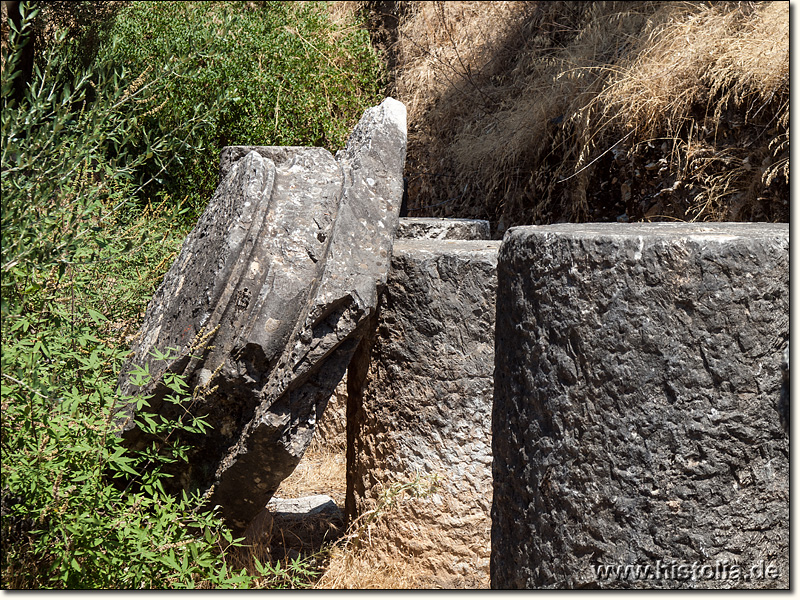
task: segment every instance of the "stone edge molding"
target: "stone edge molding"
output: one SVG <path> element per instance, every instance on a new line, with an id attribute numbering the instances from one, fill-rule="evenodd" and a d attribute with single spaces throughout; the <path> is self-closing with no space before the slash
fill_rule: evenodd
<path id="1" fill-rule="evenodd" d="M 396 239 L 433 239 L 442 240 L 446 239 L 469 240 L 490 240 L 490 225 L 488 221 L 475 219 L 462 219 L 411 217 L 401 217 L 396 235 Z"/>
<path id="2" fill-rule="evenodd" d="M 119 377 L 122 394 L 152 394 L 151 410 L 175 417 L 180 411 L 165 401 L 164 374 L 184 374 L 194 392 L 191 410 L 210 415 L 211 433 L 189 439 L 193 447 L 189 467 L 174 475 L 179 488 L 202 488 L 210 506 L 218 505 L 233 531 L 241 531 L 262 510 L 282 480 L 292 472 L 311 439 L 315 425 L 369 323 L 377 301 L 378 289 L 385 285 L 402 198 L 406 140 L 406 111 L 403 104 L 388 97 L 381 105 L 367 110 L 351 135 L 346 148 L 333 157 L 322 148 L 233 147 L 222 150 L 220 187 L 151 301 L 134 352 Z M 135 425 L 133 402 L 121 433 L 131 447 L 141 447 L 152 440 Z M 127 377 L 132 365 L 148 365 L 152 383 L 138 390 Z M 177 353 L 167 360 L 155 361 L 149 351 L 174 347 Z"/>

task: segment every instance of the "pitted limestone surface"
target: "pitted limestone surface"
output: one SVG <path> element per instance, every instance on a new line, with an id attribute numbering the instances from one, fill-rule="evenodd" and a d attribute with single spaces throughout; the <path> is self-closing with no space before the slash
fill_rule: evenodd
<path id="1" fill-rule="evenodd" d="M 400 217 L 395 239 L 440 239 L 489 240 L 489 222 L 484 220 Z M 336 389 L 329 402 L 325 412 L 318 423 L 315 432 L 315 437 L 322 446 L 336 450 L 345 445 L 346 431 L 346 413 L 347 389 L 345 376 Z"/>
<path id="2" fill-rule="evenodd" d="M 494 361 L 495 275 L 498 241 L 398 240 L 395 246 L 391 272 L 381 303 L 371 350 L 360 349 L 350 369 L 348 385 L 348 488 L 347 509 L 351 516 L 374 508 L 383 490 L 418 476 L 439 478 L 439 488 L 431 497 L 412 500 L 398 507 L 374 538 L 383 540 L 373 551 L 390 557 L 399 553 L 414 557 L 416 566 L 423 565 L 430 571 L 432 584 L 459 587 L 488 584 L 491 478 L 490 420 Z"/>
<path id="3" fill-rule="evenodd" d="M 448 239 L 471 240 L 490 240 L 490 224 L 487 220 L 467 219 L 451 219 L 412 217 L 405 217 L 400 219 L 396 235 L 398 239 L 404 238 L 415 239 Z"/>
<path id="4" fill-rule="evenodd" d="M 498 588 L 673 588 L 784 587 L 788 585 L 789 499 L 789 439 L 781 418 L 782 355 L 788 339 L 788 224 L 701 224 L 561 225 L 513 228 L 507 233 L 499 254 L 493 434 L 492 586 Z M 598 579 L 593 568 L 599 565 L 653 565 L 662 564 L 741 565 L 745 572 L 762 561 L 776 565 L 777 579 Z"/>

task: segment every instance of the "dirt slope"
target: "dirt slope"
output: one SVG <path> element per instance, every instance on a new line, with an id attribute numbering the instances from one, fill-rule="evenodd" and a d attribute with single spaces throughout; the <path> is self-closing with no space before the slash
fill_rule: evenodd
<path id="1" fill-rule="evenodd" d="M 409 146 L 407 168 L 410 216 L 486 217 L 498 236 L 510 225 L 572 221 L 604 221 L 671 220 L 788 221 L 789 91 L 789 2 L 557 2 L 357 2 L 370 13 L 373 37 L 391 69 L 388 91 L 407 104 L 409 111 Z"/>

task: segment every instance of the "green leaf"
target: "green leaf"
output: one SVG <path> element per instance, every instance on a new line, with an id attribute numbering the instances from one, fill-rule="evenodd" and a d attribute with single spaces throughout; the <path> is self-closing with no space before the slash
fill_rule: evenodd
<path id="1" fill-rule="evenodd" d="M 91 308 L 86 308 L 88 314 L 97 325 L 100 325 L 109 320 L 103 314 Z"/>

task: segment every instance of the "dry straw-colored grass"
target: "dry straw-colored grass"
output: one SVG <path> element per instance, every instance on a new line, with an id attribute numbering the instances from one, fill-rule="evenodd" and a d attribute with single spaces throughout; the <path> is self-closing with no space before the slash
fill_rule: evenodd
<path id="1" fill-rule="evenodd" d="M 296 498 L 316 494 L 325 494 L 330 496 L 339 506 L 343 506 L 346 484 L 346 461 L 344 452 L 335 447 L 331 449 L 312 445 L 306 453 L 300 463 L 292 474 L 282 482 L 275 495 L 281 498 Z"/>
<path id="2" fill-rule="evenodd" d="M 244 568 L 253 575 L 257 575 L 256 559 L 263 565 L 281 566 L 280 572 L 259 579 L 257 585 L 265 588 L 286 587 L 309 587 L 314 585 L 327 567 L 336 541 L 341 539 L 344 533 L 344 522 L 326 513 L 308 515 L 301 518 L 285 518 L 266 508 L 250 525 L 245 533 L 246 546 L 239 549 L 232 558 L 232 566 L 236 571 Z M 305 455 L 293 473 L 283 481 L 274 496 L 282 499 L 298 498 L 318 494 L 325 494 L 331 497 L 339 507 L 344 506 L 345 488 L 345 456 L 339 448 L 329 448 L 317 442 Z M 293 570 L 291 563 L 295 558 L 311 568 L 317 574 L 304 574 Z"/>
<path id="3" fill-rule="evenodd" d="M 414 589 L 436 587 L 424 565 L 416 564 L 414 557 L 399 555 L 393 558 L 386 555 L 386 541 L 380 537 L 387 519 L 391 521 L 396 502 L 414 502 L 416 493 L 425 485 L 412 482 L 398 487 L 399 492 L 391 495 L 389 501 L 379 502 L 375 510 L 354 522 L 347 531 L 340 530 L 342 523 L 332 523 L 326 515 L 310 515 L 297 520 L 284 520 L 266 509 L 247 530 L 246 537 L 247 545 L 234 555 L 232 567 L 237 570 L 244 568 L 257 575 L 256 560 L 263 564 L 282 565 L 283 574 L 260 578 L 258 585 L 265 588 L 284 587 L 312 587 L 316 589 Z M 340 506 L 344 505 L 345 483 L 345 457 L 338 444 L 326 445 L 317 441 L 304 457 L 293 474 L 282 483 L 274 496 L 282 498 L 298 498 L 314 494 L 328 494 Z M 291 560 L 298 557 L 317 571 L 317 575 L 302 575 L 291 570 Z"/>
<path id="4" fill-rule="evenodd" d="M 350 524 L 347 534 L 332 548 L 329 561 L 322 576 L 314 586 L 319 589 L 412 589 L 440 587 L 436 578 L 424 560 L 410 553 L 403 552 L 398 548 L 394 549 L 389 531 L 391 522 L 398 517 L 398 510 L 432 494 L 437 488 L 437 479 L 428 477 L 401 478 L 384 488 L 379 498 L 372 504 L 372 508 L 362 513 Z"/>
<path id="5" fill-rule="evenodd" d="M 414 564 L 413 559 L 398 556 L 398 561 L 391 563 L 376 557 L 369 546 L 357 548 L 350 546 L 337 546 L 332 551 L 330 560 L 323 575 L 314 587 L 318 589 L 426 589 L 430 587 L 425 571 Z"/>
<path id="6" fill-rule="evenodd" d="M 489 218 L 501 230 L 513 224 L 612 219 L 624 212 L 625 219 L 788 220 L 788 140 L 789 74 L 788 3 L 726 2 L 404 2 L 397 46 L 396 92 L 409 109 L 409 173 L 411 214 Z"/>
<path id="7" fill-rule="evenodd" d="M 788 185 L 789 89 L 789 32 L 788 3 L 720 5 L 670 20 L 641 39 L 633 60 L 610 79 L 592 107 L 600 107 L 599 121 L 604 126 L 626 127 L 640 139 L 665 138 L 675 141 L 670 157 L 682 179 L 693 179 L 701 184 L 690 210 L 691 219 L 736 220 L 748 212 L 758 212 L 759 194 L 780 176 Z M 694 107 L 704 107 L 702 121 L 693 114 Z"/>

